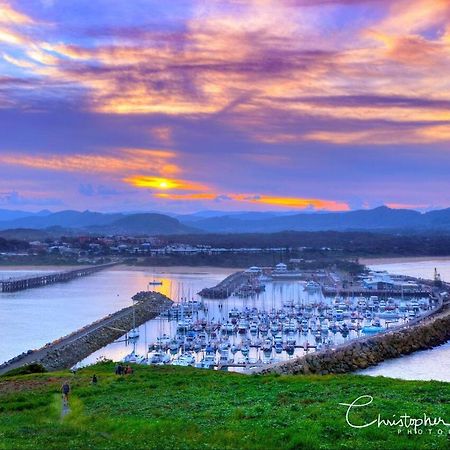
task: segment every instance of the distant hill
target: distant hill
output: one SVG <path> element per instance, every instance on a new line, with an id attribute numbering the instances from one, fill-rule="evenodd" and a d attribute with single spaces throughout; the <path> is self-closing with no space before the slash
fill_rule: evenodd
<path id="1" fill-rule="evenodd" d="M 176 219 L 165 215 L 153 213 L 144 213 L 140 214 L 133 214 L 120 218 L 105 226 L 93 226 L 88 228 L 89 231 L 97 233 L 112 234 L 147 235 L 178 234 L 194 233 L 198 231 L 196 228 L 182 224 Z"/>
<path id="2" fill-rule="evenodd" d="M 247 212 L 243 211 L 219 215 L 219 211 L 209 211 L 173 217 L 158 213 L 117 213 L 111 214 L 87 211 L 81 212 L 71 210 L 52 213 L 45 211 L 24 216 L 25 212 L 0 210 L 0 230 L 28 230 L 24 234 L 34 230 L 41 230 L 53 235 L 84 233 L 103 234 L 159 235 L 198 233 L 271 233 L 285 231 L 353 231 L 424 232 L 428 231 L 450 233 L 450 208 L 422 213 L 413 210 L 401 209 L 393 209 L 384 206 L 369 210 L 361 210 L 346 212 L 304 212 L 300 213 L 288 212 Z"/>
<path id="3" fill-rule="evenodd" d="M 4 220 L 0 222 L 0 234 L 11 237 L 30 236 L 41 238 L 66 234 L 73 234 L 77 232 L 97 234 L 116 234 L 143 235 L 195 233 L 198 229 L 181 223 L 176 219 L 165 215 L 154 213 L 131 214 L 127 215 L 119 213 L 113 214 L 107 214 L 87 211 L 81 212 L 69 210 L 50 214 L 43 216 L 34 214 L 24 217 L 18 217 L 11 220 Z"/>
<path id="4" fill-rule="evenodd" d="M 214 233 L 261 232 L 296 231 L 322 231 L 329 230 L 340 231 L 363 230 L 410 230 L 421 231 L 432 230 L 450 232 L 450 209 L 434 211 L 423 214 L 414 210 L 398 209 L 393 209 L 383 206 L 370 210 L 362 210 L 338 213 L 300 213 L 281 216 L 259 218 L 249 214 L 214 216 L 216 217 L 204 218 L 191 223 L 197 228 Z"/>
<path id="5" fill-rule="evenodd" d="M 26 217 L 35 216 L 43 216 L 51 214 L 51 212 L 47 210 L 43 210 L 39 212 L 33 213 L 17 210 L 12 210 L 0 209 L 0 222 L 4 221 L 8 221 L 12 220 L 19 219 Z"/>
<path id="6" fill-rule="evenodd" d="M 24 228 L 33 229 L 45 229 L 51 227 L 78 228 L 83 228 L 91 226 L 97 226 L 110 224 L 120 218 L 125 216 L 122 214 L 106 214 L 87 211 L 81 212 L 68 210 L 44 215 L 31 215 L 24 217 L 17 218 L 13 220 L 5 221 L 0 222 L 0 229 Z"/>

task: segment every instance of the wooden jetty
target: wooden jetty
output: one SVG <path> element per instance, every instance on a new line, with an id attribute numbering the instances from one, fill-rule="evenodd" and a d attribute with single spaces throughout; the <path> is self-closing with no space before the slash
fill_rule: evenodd
<path id="1" fill-rule="evenodd" d="M 65 282 L 90 275 L 97 272 L 112 267 L 118 263 L 109 263 L 106 264 L 80 268 L 69 271 L 51 273 L 49 274 L 16 279 L 2 280 L 0 282 L 0 293 L 9 293 L 34 288 L 41 287 L 56 283 Z"/>

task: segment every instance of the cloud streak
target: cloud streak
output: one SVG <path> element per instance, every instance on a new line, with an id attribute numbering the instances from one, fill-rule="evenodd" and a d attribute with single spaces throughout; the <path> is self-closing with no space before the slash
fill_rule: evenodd
<path id="1" fill-rule="evenodd" d="M 7 165 L 18 166 L 34 169 L 53 171 L 89 173 L 121 174 L 125 172 L 142 170 L 146 168 L 150 171 L 170 173 L 177 173 L 180 169 L 169 161 L 174 158 L 175 153 L 169 151 L 142 149 L 123 149 L 112 153 L 109 155 L 85 154 L 76 154 L 67 156 L 63 156 L 52 154 L 44 156 L 4 154 L 0 156 L 0 163 Z"/>

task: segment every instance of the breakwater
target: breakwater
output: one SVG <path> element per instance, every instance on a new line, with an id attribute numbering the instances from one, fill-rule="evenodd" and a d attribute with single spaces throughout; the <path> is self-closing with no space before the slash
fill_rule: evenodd
<path id="1" fill-rule="evenodd" d="M 31 350 L 10 360 L 0 366 L 0 375 L 10 370 L 33 363 L 40 364 L 48 370 L 60 370 L 69 368 L 86 357 L 124 335 L 133 328 L 133 307 L 130 306 L 122 309 L 49 344 L 37 350 Z M 168 297 L 156 292 L 138 293 L 135 297 L 134 313 L 136 326 L 140 325 L 156 317 L 168 309 L 173 303 Z"/>
<path id="2" fill-rule="evenodd" d="M 111 263 L 100 265 L 80 268 L 69 271 L 59 272 L 25 278 L 13 279 L 0 281 L 0 292 L 7 293 L 15 292 L 33 288 L 41 287 L 56 283 L 67 282 L 82 277 L 88 276 L 99 271 L 109 268 L 117 264 L 118 263 Z"/>
<path id="3" fill-rule="evenodd" d="M 244 272 L 236 272 L 225 278 L 225 279 L 215 286 L 210 288 L 204 288 L 198 293 L 201 297 L 213 299 L 224 299 L 229 297 L 232 293 L 238 289 L 243 285 L 248 282 L 249 276 Z"/>
<path id="4" fill-rule="evenodd" d="M 440 311 L 413 325 L 403 327 L 370 337 L 361 338 L 350 342 L 333 350 L 326 350 L 311 354 L 289 361 L 275 364 L 259 369 L 255 369 L 252 373 L 305 374 L 321 374 L 319 375 L 346 373 L 366 368 L 377 364 L 383 361 L 412 353 L 416 351 L 429 349 L 442 344 L 450 340 L 450 306 L 443 304 Z"/>

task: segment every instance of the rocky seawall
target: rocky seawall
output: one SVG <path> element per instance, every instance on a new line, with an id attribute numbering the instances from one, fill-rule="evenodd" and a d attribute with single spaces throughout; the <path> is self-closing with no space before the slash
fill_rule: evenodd
<path id="1" fill-rule="evenodd" d="M 40 349 L 28 352 L 18 356 L 0 366 L 0 374 L 25 365 L 33 363 L 40 364 L 48 370 L 60 370 L 69 368 L 86 357 L 124 335 L 133 328 L 133 309 L 131 306 L 122 309 L 106 317 L 51 343 Z M 140 325 L 156 317 L 169 308 L 173 303 L 168 297 L 156 292 L 138 293 L 134 312 L 136 326 Z"/>
<path id="2" fill-rule="evenodd" d="M 450 307 L 446 307 L 438 314 L 429 318 L 425 321 L 416 325 L 370 337 L 356 340 L 334 350 L 328 350 L 310 354 L 290 361 L 275 364 L 255 370 L 251 373 L 306 374 L 339 374 L 351 372 L 369 367 L 391 358 L 395 358 L 421 350 L 429 349 L 444 343 L 450 340 Z"/>
<path id="3" fill-rule="evenodd" d="M 247 273 L 240 271 L 232 274 L 227 277 L 214 287 L 203 289 L 197 294 L 204 298 L 217 299 L 225 299 L 232 295 L 232 293 L 248 281 L 249 276 Z"/>

